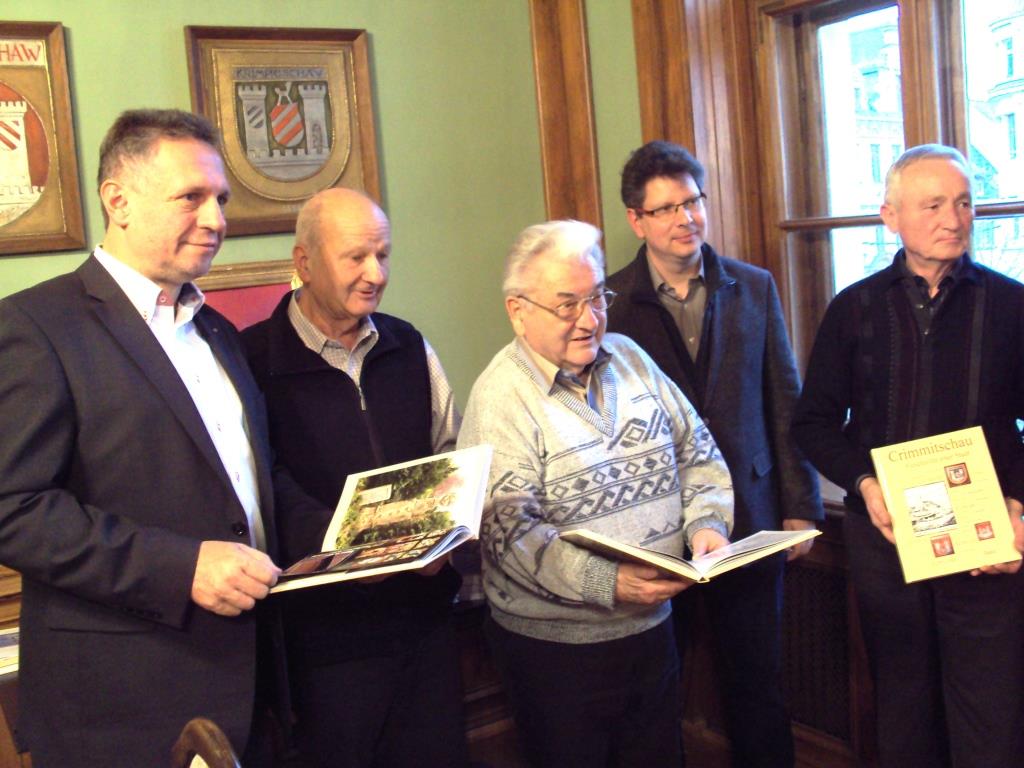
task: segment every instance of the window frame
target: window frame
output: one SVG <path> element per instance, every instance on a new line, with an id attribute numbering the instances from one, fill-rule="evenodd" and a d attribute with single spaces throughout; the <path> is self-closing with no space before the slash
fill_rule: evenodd
<path id="1" fill-rule="evenodd" d="M 827 187 L 824 179 L 825 149 L 817 43 L 818 27 L 895 4 L 898 14 L 905 147 L 932 142 L 954 145 L 967 155 L 967 117 L 964 70 L 962 3 L 934 0 L 754 0 L 750 19 L 757 44 L 754 53 L 756 69 L 755 100 L 760 139 L 758 150 L 761 177 L 767 190 L 760 203 L 766 266 L 775 274 L 784 297 L 798 361 L 805 364 L 819 322 L 834 294 L 829 232 L 846 228 L 883 225 L 880 215 L 806 215 L 808 211 L 827 211 Z M 976 205 L 976 219 L 991 219 L 1024 214 L 1024 200 Z"/>

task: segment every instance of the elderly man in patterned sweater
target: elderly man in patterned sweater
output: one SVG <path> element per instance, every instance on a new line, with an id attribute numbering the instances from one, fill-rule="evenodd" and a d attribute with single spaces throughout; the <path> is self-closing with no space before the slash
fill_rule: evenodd
<path id="1" fill-rule="evenodd" d="M 528 756 L 536 766 L 681 765 L 678 661 L 668 600 L 688 585 L 640 565 L 617 563 L 558 539 L 560 531 L 583 528 L 678 556 L 686 545 L 696 555 L 724 546 L 731 528 L 733 500 L 730 475 L 711 436 L 683 394 L 632 340 L 612 333 L 605 337 L 606 311 L 615 294 L 605 289 L 599 230 L 581 222 L 559 221 L 529 227 L 519 237 L 509 253 L 504 284 L 505 304 L 517 338 L 498 353 L 473 387 L 458 445 L 492 444 L 495 450 L 482 532 L 485 591 L 492 614 L 486 628 Z"/>

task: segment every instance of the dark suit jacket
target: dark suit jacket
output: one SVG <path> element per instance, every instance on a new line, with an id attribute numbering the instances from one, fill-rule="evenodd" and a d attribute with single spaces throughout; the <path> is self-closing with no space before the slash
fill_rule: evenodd
<path id="1" fill-rule="evenodd" d="M 702 345 L 707 352 L 707 377 L 703 392 L 685 374 L 681 359 L 689 354 L 670 313 L 661 305 L 651 279 L 644 245 L 633 262 L 607 279 L 607 286 L 621 295 L 608 311 L 608 330 L 629 335 L 648 352 L 661 369 L 680 386 L 706 422 L 721 451 L 732 474 L 736 504 L 734 538 L 740 538 L 758 530 L 779 528 L 783 518 L 822 519 L 823 515 L 816 474 L 800 455 L 789 437 L 789 424 L 800 386 L 774 282 L 769 272 L 736 260 L 720 257 L 706 244 L 702 248 L 707 296 Z"/>
<path id="2" fill-rule="evenodd" d="M 201 714 L 219 723 L 240 752 L 248 736 L 255 684 L 256 622 L 252 612 L 237 618 L 219 617 L 192 604 L 189 594 L 201 540 L 249 541 L 245 515 L 202 421 L 180 377 L 149 328 L 104 268 L 92 257 L 77 270 L 0 301 L 0 515 L 0 561 L 23 572 L 19 739 L 40 766 L 142 766 L 166 764 L 173 740 L 187 720 Z M 210 308 L 201 309 L 194 321 L 235 385 L 244 406 L 256 460 L 260 498 L 269 542 L 274 540 L 266 419 L 261 396 L 247 368 L 234 327 Z"/>

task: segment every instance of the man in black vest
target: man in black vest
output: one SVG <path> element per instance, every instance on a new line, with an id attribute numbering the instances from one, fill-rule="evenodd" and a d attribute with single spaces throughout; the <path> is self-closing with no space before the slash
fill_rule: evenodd
<path id="1" fill-rule="evenodd" d="M 623 170 L 621 193 L 631 228 L 644 243 L 632 263 L 609 278 L 606 285 L 621 297 L 608 313 L 608 330 L 631 336 L 680 387 L 706 422 L 732 473 L 735 497 L 735 540 L 764 529 L 807 529 L 823 516 L 816 474 L 798 455 L 788 435 L 790 418 L 800 387 L 774 281 L 765 270 L 719 255 L 705 242 L 706 220 L 702 166 L 685 148 L 655 140 L 635 151 Z M 789 719 L 783 703 L 780 683 L 782 578 L 784 559 L 778 555 L 724 576 L 698 590 L 688 590 L 673 601 L 679 638 L 692 623 L 696 599 L 704 599 L 715 638 L 715 660 L 734 766 L 792 766 L 794 757 Z M 809 541 L 788 555 L 795 558 L 811 547 Z"/>
<path id="2" fill-rule="evenodd" d="M 450 388 L 437 357 L 422 335 L 410 323 L 376 311 L 388 279 L 391 242 L 388 218 L 374 202 L 358 192 L 338 188 L 317 193 L 299 212 L 292 256 L 302 287 L 284 298 L 269 318 L 243 333 L 251 368 L 267 399 L 272 448 L 302 489 L 322 505 L 322 509 L 280 518 L 283 561 L 290 563 L 318 550 L 348 474 L 426 456 L 454 448 L 459 418 Z M 459 576 L 442 560 L 425 569 L 380 580 L 322 586 L 281 595 L 298 720 L 296 731 L 300 747 L 317 766 L 463 766 L 467 760 L 461 709 L 461 689 L 451 615 L 451 603 L 459 584 Z"/>

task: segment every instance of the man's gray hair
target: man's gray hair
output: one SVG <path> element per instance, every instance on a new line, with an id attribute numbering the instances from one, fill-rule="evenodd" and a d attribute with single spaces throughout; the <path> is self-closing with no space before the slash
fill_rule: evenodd
<path id="1" fill-rule="evenodd" d="M 503 284 L 504 296 L 521 296 L 534 286 L 529 284 L 527 273 L 534 260 L 542 256 L 549 259 L 569 260 L 582 258 L 589 259 L 600 272 L 604 274 L 604 256 L 600 245 L 601 231 L 592 225 L 574 220 L 555 220 L 527 227 L 518 235 L 507 256 Z"/>
<path id="2" fill-rule="evenodd" d="M 967 161 L 961 152 L 954 147 L 938 144 L 922 144 L 906 150 L 893 164 L 888 171 L 885 180 L 885 203 L 898 208 L 900 196 L 900 187 L 902 172 L 908 167 L 918 162 L 929 159 L 945 159 L 960 165 L 970 185 L 971 177 Z"/>
<path id="3" fill-rule="evenodd" d="M 204 116 L 175 109 L 137 109 L 122 112 L 107 132 L 101 144 L 96 188 L 101 189 L 106 180 L 115 178 L 127 167 L 151 158 L 161 140 L 196 140 L 207 144 L 220 154 L 220 134 L 211 121 Z M 105 206 L 101 206 L 105 226 L 110 222 Z"/>

